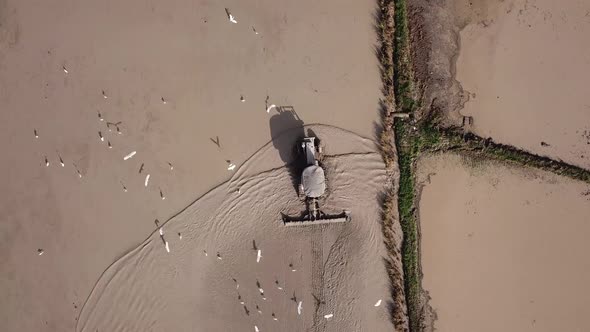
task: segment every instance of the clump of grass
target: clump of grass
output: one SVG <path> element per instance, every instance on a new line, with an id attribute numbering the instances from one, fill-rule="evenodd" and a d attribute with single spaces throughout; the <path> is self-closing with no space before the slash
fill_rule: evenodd
<path id="1" fill-rule="evenodd" d="M 379 0 L 379 9 L 377 26 L 378 30 L 379 45 L 378 54 L 381 72 L 383 98 L 381 101 L 382 125 L 382 129 L 379 135 L 379 144 L 384 161 L 386 165 L 386 169 L 390 174 L 395 168 L 395 157 L 396 153 L 393 141 L 394 137 L 393 126 L 393 114 L 396 108 L 394 82 L 394 43 L 393 43 L 395 27 L 394 16 L 394 3 L 390 0 Z"/>
<path id="2" fill-rule="evenodd" d="M 414 95 L 413 70 L 412 69 L 410 47 L 410 35 L 406 0 L 394 0 L 394 19 L 395 23 L 394 42 L 394 80 L 395 94 L 398 101 L 397 105 L 399 110 L 406 112 L 410 112 L 414 110 L 417 105 Z"/>
<path id="3" fill-rule="evenodd" d="M 384 241 L 389 256 L 385 261 L 386 268 L 390 279 L 391 291 L 394 303 L 391 314 L 394 325 L 397 331 L 408 331 L 408 321 L 406 313 L 406 306 L 404 288 L 403 270 L 400 263 L 401 261 L 398 245 L 398 237 L 395 232 L 397 221 L 395 217 L 397 212 L 396 192 L 392 190 L 384 194 L 382 205 L 383 206 L 382 215 L 382 230 L 384 237 Z"/>

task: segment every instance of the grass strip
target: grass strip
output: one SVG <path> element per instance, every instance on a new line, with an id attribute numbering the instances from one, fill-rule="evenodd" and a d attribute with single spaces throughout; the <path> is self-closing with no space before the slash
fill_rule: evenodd
<path id="1" fill-rule="evenodd" d="M 437 137 L 420 135 L 418 128 L 405 121 L 395 121 L 394 126 L 395 141 L 400 175 L 398 193 L 398 207 L 401 227 L 403 232 L 402 253 L 402 260 L 404 276 L 404 286 L 409 326 L 410 331 L 421 331 L 421 276 L 419 256 L 419 230 L 415 210 L 416 205 L 414 163 L 419 154 L 423 150 L 425 145 L 433 144 L 430 140 Z M 415 97 L 410 47 L 410 35 L 406 0 L 394 0 L 394 20 L 395 24 L 394 43 L 394 87 L 397 110 L 406 113 L 413 113 L 418 104 Z"/>
<path id="2" fill-rule="evenodd" d="M 395 70 L 394 62 L 395 54 L 394 47 L 396 38 L 395 5 L 395 0 L 378 0 L 378 10 L 376 20 L 376 26 L 379 43 L 377 50 L 381 73 L 383 98 L 380 102 L 381 110 L 381 129 L 378 136 L 380 150 L 386 167 L 386 171 L 391 180 L 392 185 L 382 196 L 382 230 L 386 247 L 388 252 L 388 256 L 385 262 L 390 280 L 393 305 L 390 309 L 393 322 L 397 331 L 408 331 L 408 320 L 406 312 L 407 307 L 403 271 L 398 263 L 404 258 L 400 258 L 398 237 L 394 231 L 397 225 L 396 214 L 397 193 L 394 186 L 397 166 L 397 153 L 394 141 L 394 115 L 396 111 Z"/>
<path id="3" fill-rule="evenodd" d="M 550 172 L 576 180 L 590 183 L 590 171 L 586 169 L 544 156 L 539 155 L 508 145 L 495 142 L 490 138 L 483 138 L 471 133 L 466 133 L 460 128 L 445 128 L 439 127 L 435 124 L 430 124 L 432 130 L 436 132 L 439 138 L 438 143 L 425 147 L 424 151 L 457 151 L 469 156 L 480 158 L 487 158 L 525 167 L 531 167 Z"/>

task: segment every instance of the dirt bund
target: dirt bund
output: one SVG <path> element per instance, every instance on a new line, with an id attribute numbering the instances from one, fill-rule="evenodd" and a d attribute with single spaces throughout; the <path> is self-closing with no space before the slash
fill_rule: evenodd
<path id="1" fill-rule="evenodd" d="M 431 298 L 430 303 L 439 318 L 434 325 L 437 331 L 586 331 L 590 326 L 586 318 L 590 313 L 588 299 L 587 282 L 590 276 L 587 254 L 590 249 L 586 236 L 590 234 L 588 185 L 544 172 L 506 166 L 493 162 L 474 162 L 452 154 L 425 157 L 418 162 L 418 178 L 423 187 L 419 206 L 421 230 L 422 267 L 424 274 L 423 285 Z"/>
<path id="2" fill-rule="evenodd" d="M 499 142 L 519 147 L 535 153 L 560 159 L 586 168 L 590 168 L 590 105 L 587 99 L 588 74 L 590 70 L 590 26 L 589 21 L 590 3 L 577 0 L 554 1 L 548 0 L 510 0 L 501 2 L 476 2 L 474 6 L 456 6 L 455 14 L 465 27 L 460 34 L 460 49 L 456 67 L 456 77 L 464 90 L 465 106 L 461 113 L 474 117 L 474 132 L 481 136 L 492 137 Z"/>
<path id="3" fill-rule="evenodd" d="M 308 227 L 284 227 L 280 217 L 281 213 L 298 214 L 304 207 L 293 187 L 292 177 L 270 142 L 245 162 L 230 181 L 212 190 L 162 225 L 163 240 L 157 230 L 139 246 L 114 263 L 100 278 L 82 311 L 77 331 L 158 331 L 168 329 L 179 331 L 213 331 L 254 330 L 254 324 L 262 331 L 299 331 L 310 330 L 333 331 L 389 331 L 393 329 L 389 314 L 389 281 L 382 258 L 386 256 L 381 230 L 378 196 L 385 186 L 386 177 L 382 160 L 372 141 L 333 127 L 315 125 L 304 129 L 311 130 L 324 142 L 324 162 L 329 191 L 320 203 L 326 212 L 352 210 L 352 222 Z M 281 136 L 295 144 L 293 130 Z M 303 313 L 298 315 L 296 301 L 303 301 Z M 261 249 L 261 261 L 256 263 L 257 251 L 253 248 Z M 373 307 L 379 298 L 384 300 L 381 306 Z M 169 244 L 170 254 L 165 249 L 165 240 Z M 335 316 L 329 320 L 324 318 L 328 313 Z"/>

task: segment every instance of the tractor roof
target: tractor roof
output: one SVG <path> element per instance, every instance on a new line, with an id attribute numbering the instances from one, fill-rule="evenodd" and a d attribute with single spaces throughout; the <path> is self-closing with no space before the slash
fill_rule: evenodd
<path id="1" fill-rule="evenodd" d="M 322 196 L 324 194 L 326 186 L 325 183 L 325 178 L 323 169 L 317 165 L 311 165 L 304 169 L 302 176 L 302 182 L 304 190 L 306 196 L 314 198 Z"/>

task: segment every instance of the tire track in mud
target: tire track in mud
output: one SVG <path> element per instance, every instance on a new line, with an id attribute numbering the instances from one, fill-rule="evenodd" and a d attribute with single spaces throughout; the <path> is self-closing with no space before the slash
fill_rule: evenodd
<path id="1" fill-rule="evenodd" d="M 311 232 L 312 270 L 311 272 L 312 278 L 311 282 L 312 296 L 314 300 L 313 331 L 321 331 L 322 319 L 321 313 L 319 314 L 324 297 L 324 268 L 323 245 L 323 231 L 326 225 L 312 227 Z"/>

